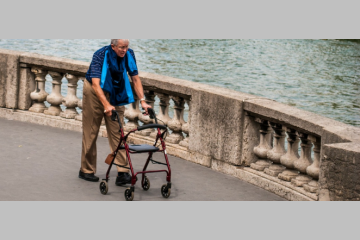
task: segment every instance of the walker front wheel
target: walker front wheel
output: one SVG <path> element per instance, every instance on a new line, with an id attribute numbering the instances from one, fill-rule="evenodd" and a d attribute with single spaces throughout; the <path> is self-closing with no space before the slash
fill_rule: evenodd
<path id="1" fill-rule="evenodd" d="M 150 182 L 147 176 L 146 177 L 145 175 L 144 180 L 142 183 L 142 187 L 145 191 L 149 190 L 150 186 Z"/>
<path id="2" fill-rule="evenodd" d="M 101 194 L 106 195 L 108 191 L 108 184 L 104 179 L 100 184 L 100 186 L 99 186 Z"/>
<path id="3" fill-rule="evenodd" d="M 170 196 L 171 192 L 171 188 L 168 188 L 167 184 L 164 184 L 161 188 L 161 193 L 164 198 L 168 198 Z"/>
<path id="4" fill-rule="evenodd" d="M 132 201 L 134 197 L 134 192 L 129 188 L 127 188 L 124 193 L 124 194 L 126 201 Z"/>

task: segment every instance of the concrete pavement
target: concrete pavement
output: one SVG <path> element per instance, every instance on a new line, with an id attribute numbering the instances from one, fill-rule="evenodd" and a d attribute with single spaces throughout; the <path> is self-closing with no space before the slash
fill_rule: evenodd
<path id="1" fill-rule="evenodd" d="M 109 191 L 107 195 L 100 194 L 99 183 L 88 182 L 78 178 L 80 165 L 81 143 L 82 133 L 0 118 L 0 200 L 5 201 L 124 201 L 124 195 L 125 187 L 119 187 L 115 185 L 116 169 L 114 165 L 110 174 Z M 160 189 L 165 182 L 165 173 L 148 174 L 152 187 L 147 191 L 142 190 L 140 181 L 136 182 L 134 201 L 281 201 L 285 199 L 251 184 L 230 176 L 176 157 L 169 156 L 172 172 L 172 186 L 170 198 L 165 199 L 161 196 Z M 97 143 L 98 154 L 97 177 L 104 178 L 108 166 L 103 162 L 110 151 L 107 138 L 99 137 Z M 142 168 L 146 159 L 146 154 L 132 155 L 132 161 L 136 172 Z M 150 169 L 161 169 L 166 166 L 150 164 Z M 163 161 L 163 155 L 157 154 L 154 159 Z"/>

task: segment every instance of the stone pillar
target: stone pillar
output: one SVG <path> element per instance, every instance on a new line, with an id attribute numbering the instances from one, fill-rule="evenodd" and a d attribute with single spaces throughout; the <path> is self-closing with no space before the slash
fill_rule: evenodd
<path id="1" fill-rule="evenodd" d="M 44 114 L 49 115 L 55 116 L 59 116 L 62 110 L 61 111 L 60 105 L 62 102 L 63 97 L 61 94 L 61 84 L 62 82 L 63 74 L 56 72 L 49 71 L 48 73 L 52 78 L 53 79 L 52 84 L 52 91 L 50 95 L 48 95 L 46 99 L 48 103 L 52 104 L 51 105 L 48 109 L 44 111 Z"/>
<path id="2" fill-rule="evenodd" d="M 272 132 L 270 129 L 269 124 L 267 120 L 260 120 L 260 143 L 258 146 L 254 147 L 254 153 L 258 158 L 259 160 L 255 163 L 250 164 L 250 167 L 256 170 L 261 171 L 270 166 L 272 163 L 271 161 L 267 160 L 267 153 L 272 147 Z"/>
<path id="3" fill-rule="evenodd" d="M 19 87 L 19 83 L 20 75 L 19 77 L 20 69 L 19 65 L 20 59 L 20 52 L 10 50 L 0 49 L 0 107 L 5 107 L 9 109 L 18 109 Z"/>
<path id="4" fill-rule="evenodd" d="M 185 122 L 183 119 L 184 106 L 185 102 L 183 98 L 175 96 L 170 97 L 174 102 L 174 117 L 168 122 L 168 126 L 172 131 L 172 132 L 169 137 L 166 138 L 166 141 L 173 144 L 177 144 L 184 139 L 184 138 L 182 134 L 182 126 Z"/>
<path id="5" fill-rule="evenodd" d="M 251 163 L 255 163 L 258 159 L 253 150 L 257 145 L 260 140 L 260 136 L 259 132 L 261 126 L 255 121 L 255 117 L 249 115 L 248 112 L 245 112 L 244 117 L 244 122 L 242 127 L 243 131 L 241 157 L 241 165 L 248 166 L 252 165 L 251 164 Z"/>
<path id="6" fill-rule="evenodd" d="M 28 110 L 31 106 L 32 101 L 30 95 L 35 89 L 35 78 L 33 73 L 31 72 L 31 68 L 25 64 L 20 64 L 20 74 L 19 89 L 18 108 L 22 110 Z"/>
<path id="7" fill-rule="evenodd" d="M 68 86 L 67 95 L 64 99 L 63 97 L 63 102 L 62 104 L 67 107 L 66 108 L 64 112 L 61 112 L 60 117 L 66 118 L 69 119 L 74 119 L 78 114 L 76 110 L 77 105 L 79 100 L 76 95 L 77 89 L 78 76 L 77 78 L 76 76 L 70 74 L 66 74 L 65 77 L 66 77 L 68 81 Z"/>
<path id="8" fill-rule="evenodd" d="M 150 105 L 152 109 L 153 107 L 154 109 L 155 95 L 153 91 L 152 91 L 145 90 L 144 92 L 145 98 L 146 103 Z M 149 115 L 143 115 L 141 111 L 140 112 L 138 115 L 139 120 L 145 124 L 145 125 L 154 123 L 153 122 L 153 119 L 150 119 Z M 140 132 L 140 135 L 146 136 L 150 136 L 150 134 L 155 130 L 153 129 L 145 129 Z"/>
<path id="9" fill-rule="evenodd" d="M 273 123 L 269 122 L 274 131 L 274 146 L 271 150 L 267 152 L 267 156 L 268 160 L 272 161 L 273 163 L 270 167 L 265 169 L 264 172 L 269 175 L 276 177 L 277 177 L 279 173 L 283 172 L 286 168 L 286 167 L 281 165 L 280 162 L 280 158 L 286 153 L 284 145 L 285 143 L 285 132 L 281 124 Z"/>
<path id="10" fill-rule="evenodd" d="M 312 179 L 310 176 L 306 175 L 305 176 L 307 167 L 311 165 L 312 160 L 311 159 L 311 149 L 312 145 L 310 139 L 309 139 L 307 134 L 301 133 L 299 135 L 302 143 L 301 144 L 301 153 L 300 158 L 294 161 L 294 165 L 295 169 L 299 170 L 302 174 L 301 174 L 294 179 L 290 181 L 296 186 L 300 187 L 307 183 L 309 183 Z"/>
<path id="11" fill-rule="evenodd" d="M 190 116 L 191 110 L 191 104 L 189 100 L 186 100 L 187 105 L 188 103 L 189 109 L 188 118 L 188 122 L 186 122 L 186 123 L 182 125 L 182 130 L 186 135 L 185 139 L 180 142 L 179 145 L 187 148 L 189 147 L 189 130 L 191 122 L 191 114 Z"/>
<path id="12" fill-rule="evenodd" d="M 129 121 L 125 124 L 124 129 L 127 133 L 128 132 L 131 130 L 135 129 L 139 126 L 138 122 L 139 118 L 139 114 L 141 114 L 141 112 L 139 106 L 139 100 L 136 94 L 132 94 L 134 95 L 134 100 L 136 100 L 132 103 L 128 105 L 130 106 L 125 110 L 125 114 L 124 115 L 128 120 Z"/>
<path id="13" fill-rule="evenodd" d="M 294 161 L 294 165 L 295 169 L 299 170 L 301 173 L 305 173 L 306 175 L 306 168 L 311 165 L 312 162 L 311 157 L 311 149 L 312 145 L 310 140 L 308 139 L 308 135 L 303 133 L 301 133 L 299 134 L 301 141 L 301 153 L 300 158 Z"/>
<path id="14" fill-rule="evenodd" d="M 312 164 L 308 167 L 307 166 L 306 172 L 308 175 L 315 179 L 319 179 L 320 165 L 320 155 L 321 139 L 316 137 L 315 139 L 315 136 L 313 141 L 314 147 L 313 149 L 314 153 L 314 160 Z"/>
<path id="15" fill-rule="evenodd" d="M 169 116 L 169 105 L 170 96 L 166 94 L 158 93 L 156 93 L 160 100 L 159 107 L 160 105 L 160 110 L 157 116 L 157 118 L 161 120 L 160 122 L 158 119 L 158 123 L 167 125 L 168 121 L 172 119 Z M 157 131 L 155 131 L 150 134 L 151 137 L 155 138 L 157 134 Z"/>
<path id="16" fill-rule="evenodd" d="M 299 158 L 298 151 L 299 145 L 299 141 L 300 141 L 295 130 L 287 127 L 286 131 L 288 135 L 287 142 L 288 140 L 287 150 L 286 154 L 280 157 L 280 163 L 286 167 L 287 169 L 278 175 L 278 178 L 287 181 L 291 182 L 292 179 L 299 175 L 299 171 L 295 170 L 293 170 L 294 168 L 294 162 Z"/>
<path id="17" fill-rule="evenodd" d="M 45 76 L 47 75 L 47 71 L 37 68 L 32 68 L 31 70 L 35 75 L 35 83 L 36 81 L 35 91 L 34 91 L 30 94 L 30 98 L 35 102 L 33 104 L 28 111 L 38 113 L 42 113 L 47 109 L 44 103 L 45 102 L 48 95 L 48 94 L 45 90 L 45 80 L 46 82 Z"/>

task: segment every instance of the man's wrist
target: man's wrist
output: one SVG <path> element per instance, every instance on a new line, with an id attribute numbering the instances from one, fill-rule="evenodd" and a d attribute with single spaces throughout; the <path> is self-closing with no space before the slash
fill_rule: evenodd
<path id="1" fill-rule="evenodd" d="M 141 104 L 144 100 L 145 102 L 145 98 L 141 98 L 140 101 Z"/>

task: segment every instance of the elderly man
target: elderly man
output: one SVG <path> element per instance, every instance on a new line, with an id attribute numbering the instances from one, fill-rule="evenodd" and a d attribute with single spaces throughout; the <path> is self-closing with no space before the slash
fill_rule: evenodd
<path id="1" fill-rule="evenodd" d="M 129 39 L 111 39 L 111 45 L 103 47 L 94 53 L 93 58 L 86 76 L 87 81 L 84 81 L 83 94 L 83 134 L 82 147 L 81 166 L 79 174 L 79 178 L 89 181 L 97 182 L 99 178 L 95 176 L 97 155 L 96 142 L 101 122 L 104 116 L 111 151 L 115 150 L 119 142 L 120 136 L 118 123 L 111 120 L 112 110 L 116 110 L 120 116 L 122 124 L 124 124 L 123 118 L 125 109 L 124 105 L 133 102 L 132 90 L 130 88 L 130 96 L 128 96 L 130 83 L 127 74 L 128 73 L 131 78 L 135 92 L 140 100 L 142 108 L 146 111 L 150 106 L 145 102 L 143 88 L 138 73 L 134 51 L 129 48 Z M 117 167 L 118 172 L 118 176 L 116 180 L 116 185 L 123 185 L 131 182 L 131 177 L 127 168 Z M 118 152 L 115 163 L 119 165 L 129 167 L 124 149 Z"/>

